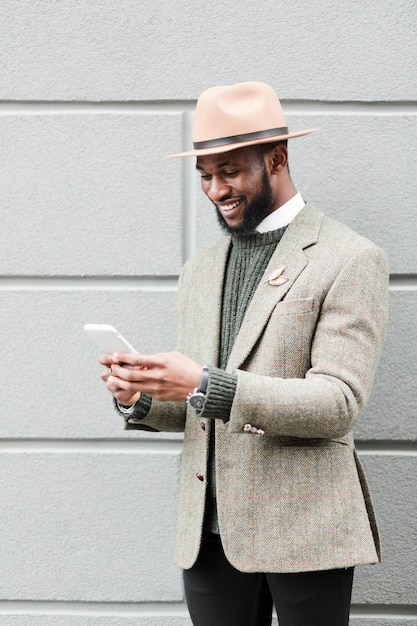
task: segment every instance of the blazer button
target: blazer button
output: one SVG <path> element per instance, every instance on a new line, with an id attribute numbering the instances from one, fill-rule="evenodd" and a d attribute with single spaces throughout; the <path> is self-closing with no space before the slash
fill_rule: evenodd
<path id="1" fill-rule="evenodd" d="M 197 472 L 195 475 L 198 480 L 203 481 L 204 479 L 203 475 Z"/>
<path id="2" fill-rule="evenodd" d="M 207 430 L 206 429 L 206 427 L 205 422 L 201 421 L 203 422 L 200 422 L 200 426 L 203 431 Z"/>

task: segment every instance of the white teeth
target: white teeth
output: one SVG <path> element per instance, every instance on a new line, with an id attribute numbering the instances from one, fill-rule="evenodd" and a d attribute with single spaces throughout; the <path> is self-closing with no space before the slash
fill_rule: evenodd
<path id="1" fill-rule="evenodd" d="M 240 203 L 240 200 L 232 204 L 228 205 L 223 205 L 222 208 L 225 211 L 230 211 L 237 207 Z"/>

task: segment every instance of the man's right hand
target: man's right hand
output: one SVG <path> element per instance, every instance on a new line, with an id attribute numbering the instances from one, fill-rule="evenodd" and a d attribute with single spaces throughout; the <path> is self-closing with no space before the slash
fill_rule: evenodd
<path id="1" fill-rule="evenodd" d="M 122 380 L 112 373 L 112 366 L 116 364 L 113 358 L 113 353 L 105 353 L 100 357 L 99 362 L 107 368 L 102 373 L 101 378 L 105 384 L 107 389 L 119 403 L 125 406 L 132 406 L 140 399 L 141 393 L 139 390 L 132 395 L 131 391 L 124 388 Z M 134 369 L 134 366 L 126 365 L 129 368 Z M 120 365 L 119 360 L 116 365 Z"/>

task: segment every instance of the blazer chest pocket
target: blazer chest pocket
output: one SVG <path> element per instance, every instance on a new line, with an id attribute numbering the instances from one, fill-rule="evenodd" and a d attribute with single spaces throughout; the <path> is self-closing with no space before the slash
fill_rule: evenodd
<path id="1" fill-rule="evenodd" d="M 315 310 L 314 302 L 314 298 L 310 298 L 302 299 L 285 299 L 279 302 L 274 308 L 273 315 L 301 315 L 311 313 Z"/>
<path id="2" fill-rule="evenodd" d="M 298 378 L 303 377 L 311 364 L 311 345 L 320 309 L 318 303 L 312 298 L 306 299 L 293 299 L 283 300 L 276 304 L 245 366 L 249 369 L 260 374 L 288 378 Z"/>

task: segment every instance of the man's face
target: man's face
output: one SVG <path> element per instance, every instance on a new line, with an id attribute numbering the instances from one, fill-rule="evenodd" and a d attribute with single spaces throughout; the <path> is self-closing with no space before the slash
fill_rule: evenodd
<path id="1" fill-rule="evenodd" d="M 269 178 L 264 162 L 253 147 L 246 147 L 217 155 L 201 156 L 197 158 L 196 168 L 201 173 L 201 185 L 203 191 L 216 207 L 218 220 L 222 228 L 228 232 L 237 235 L 246 235 L 252 233 L 256 227 L 274 208 L 274 198 Z"/>

